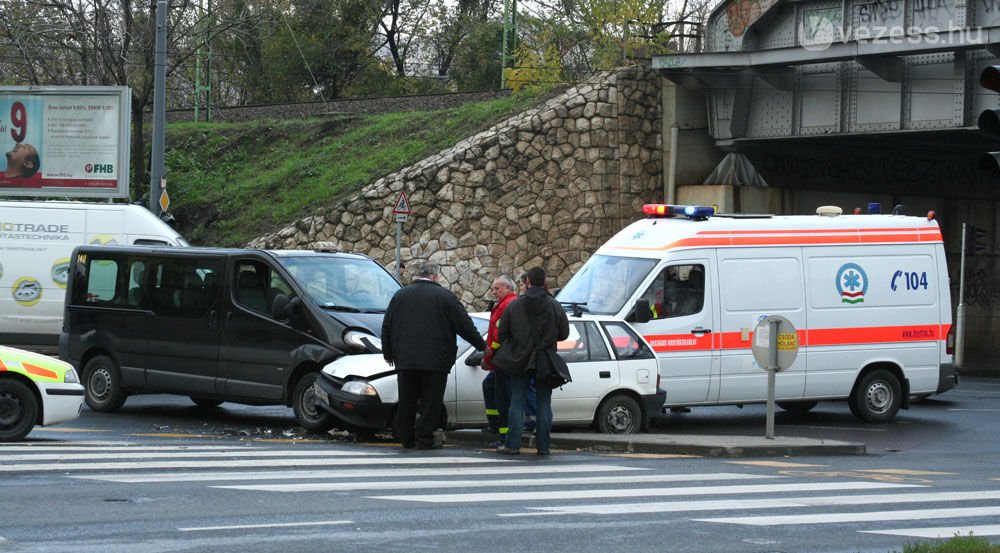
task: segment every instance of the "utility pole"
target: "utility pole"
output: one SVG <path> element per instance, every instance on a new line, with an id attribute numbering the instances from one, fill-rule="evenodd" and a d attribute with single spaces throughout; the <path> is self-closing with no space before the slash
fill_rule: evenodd
<path id="1" fill-rule="evenodd" d="M 212 18 L 212 0 L 199 0 L 199 10 L 203 16 L 200 25 L 204 34 L 204 40 L 199 46 L 196 57 L 194 121 L 200 121 L 199 110 L 202 103 L 202 93 L 205 92 L 205 122 L 211 122 L 211 77 L 212 47 L 211 40 Z M 205 85 L 201 83 L 203 59 L 205 68 Z M 203 3 L 207 1 L 207 11 Z"/>
<path id="2" fill-rule="evenodd" d="M 505 69 L 509 66 L 513 67 L 517 42 L 516 22 L 517 0 L 504 0 L 503 29 L 502 44 L 501 67 L 501 89 L 506 89 L 506 80 Z"/>
<path id="3" fill-rule="evenodd" d="M 151 164 L 151 179 L 150 210 L 159 217 L 167 208 L 169 201 L 166 195 L 165 184 L 164 152 L 165 148 L 165 89 L 166 65 L 167 0 L 156 0 L 155 8 L 156 26 L 154 61 L 153 127 L 152 131 Z"/>

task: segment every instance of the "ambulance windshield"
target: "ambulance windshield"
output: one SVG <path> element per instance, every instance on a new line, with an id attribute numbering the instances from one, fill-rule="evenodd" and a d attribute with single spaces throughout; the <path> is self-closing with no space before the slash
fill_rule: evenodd
<path id="1" fill-rule="evenodd" d="M 583 305 L 587 312 L 598 314 L 618 314 L 627 300 L 632 297 L 637 287 L 657 264 L 657 259 L 630 258 L 602 255 L 593 255 L 559 292 L 556 299 L 561 302 L 570 302 Z"/>

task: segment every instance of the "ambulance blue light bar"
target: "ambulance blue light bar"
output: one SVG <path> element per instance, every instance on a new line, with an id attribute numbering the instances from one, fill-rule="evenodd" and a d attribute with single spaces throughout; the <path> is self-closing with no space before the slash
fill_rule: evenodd
<path id="1" fill-rule="evenodd" d="M 714 208 L 706 206 L 678 205 L 659 204 L 644 204 L 642 208 L 643 214 L 649 217 L 658 218 L 686 217 L 692 219 L 705 219 L 714 215 Z"/>

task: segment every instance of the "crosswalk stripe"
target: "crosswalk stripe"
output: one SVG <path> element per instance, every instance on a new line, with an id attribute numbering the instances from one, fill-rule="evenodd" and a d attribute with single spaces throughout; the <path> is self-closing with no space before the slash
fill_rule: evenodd
<path id="1" fill-rule="evenodd" d="M 43 454 L 54 451 L 73 452 L 90 452 L 94 451 L 103 452 L 132 451 L 194 451 L 247 450 L 248 448 L 243 447 L 208 445 L 196 446 L 185 446 L 181 445 L 173 446 L 150 446 L 128 445 L 99 445 L 81 446 L 59 445 L 39 445 L 35 446 L 0 446 L 0 459 L 7 459 L 3 455 L 8 452 L 38 452 Z"/>
<path id="2" fill-rule="evenodd" d="M 583 477 L 530 478 L 493 480 L 434 480 L 366 482 L 362 481 L 288 484 L 213 486 L 218 488 L 260 491 L 285 492 L 368 490 L 394 490 L 432 488 L 447 489 L 457 488 L 512 487 L 559 485 L 633 484 L 653 482 L 688 481 L 697 476 L 699 480 L 728 480 L 782 478 L 781 476 L 719 473 L 707 475 L 644 475 Z M 443 470 L 440 476 L 447 476 Z"/>
<path id="3" fill-rule="evenodd" d="M 276 523 L 245 525 L 216 526 L 204 527 L 186 527 L 178 528 L 178 531 L 184 532 L 205 531 L 232 530 L 271 528 L 298 527 L 326 525 L 340 525 L 351 524 L 354 522 L 347 520 L 337 520 L 335 521 L 320 521 L 304 522 L 282 523 Z"/>
<path id="4" fill-rule="evenodd" d="M 890 504 L 941 501 L 974 501 L 994 499 L 1000 499 L 1000 490 L 987 491 L 955 492 L 926 492 L 901 494 L 867 495 L 852 495 L 755 499 L 739 499 L 613 504 L 557 506 L 549 507 L 529 507 L 530 513 L 505 513 L 498 516 L 511 517 L 587 514 L 598 515 L 625 515 L 641 513 L 658 513 L 696 511 L 811 507 L 874 504 Z"/>
<path id="5" fill-rule="evenodd" d="M 146 458 L 169 459 L 182 458 L 248 457 L 268 458 L 275 457 L 354 457 L 383 456 L 391 454 L 390 452 L 364 452 L 313 450 L 262 450 L 230 449 L 232 450 L 198 451 L 122 451 L 103 453 L 72 453 L 0 456 L 0 461 L 7 462 L 40 461 L 59 461 Z"/>
<path id="6" fill-rule="evenodd" d="M 826 513 L 802 515 L 781 515 L 754 517 L 730 517 L 699 519 L 694 519 L 702 522 L 712 522 L 759 526 L 791 525 L 800 524 L 816 524 L 850 522 L 869 522 L 907 520 L 918 520 L 1000 515 L 1000 506 L 979 507 L 944 509 L 933 509 L 841 513 Z"/>
<path id="7" fill-rule="evenodd" d="M 759 485 L 711 486 L 630 489 L 622 488 L 611 490 L 580 490 L 529 492 L 503 492 L 456 494 L 432 494 L 371 496 L 378 499 L 433 503 L 460 503 L 483 502 L 610 498 L 666 496 L 710 495 L 815 491 L 870 489 L 885 489 L 923 487 L 919 485 L 856 481 L 839 483 L 830 482 Z"/>
<path id="8" fill-rule="evenodd" d="M 384 478 L 400 478 L 449 475 L 456 476 L 522 474 L 526 471 L 523 464 L 505 466 L 452 466 L 444 468 L 416 468 L 412 467 L 381 469 L 348 469 L 328 471 L 314 470 L 287 471 L 199 472 L 171 472 L 163 473 L 78 475 L 71 478 L 130 483 L 182 482 L 241 480 L 321 479 Z M 642 468 L 611 465 L 553 465 L 531 467 L 532 474 L 553 473 L 581 473 L 604 472 L 647 471 Z"/>
<path id="9" fill-rule="evenodd" d="M 922 538 L 950 538 L 958 535 L 962 536 L 973 535 L 981 537 L 988 536 L 996 536 L 1000 535 L 1000 525 L 980 525 L 975 526 L 940 527 L 879 530 L 871 530 L 859 531 L 863 533 L 892 535 Z"/>
<path id="10" fill-rule="evenodd" d="M 0 465 L 0 472 L 84 471 L 105 470 L 217 468 L 259 468 L 263 463 L 270 467 L 342 466 L 359 465 L 421 465 L 445 463 L 466 464 L 489 463 L 515 463 L 513 461 L 484 458 L 456 457 L 412 457 L 390 456 L 391 457 L 319 459 L 314 458 L 253 460 L 157 461 L 129 462 L 33 464 Z"/>

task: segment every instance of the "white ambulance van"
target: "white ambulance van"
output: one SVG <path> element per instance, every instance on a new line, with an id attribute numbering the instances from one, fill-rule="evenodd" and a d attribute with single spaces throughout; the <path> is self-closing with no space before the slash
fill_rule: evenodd
<path id="1" fill-rule="evenodd" d="M 614 315 L 630 322 L 656 350 L 667 408 L 706 405 L 740 405 L 767 401 L 767 371 L 755 362 L 751 349 L 754 327 L 767 315 L 782 315 L 796 327 L 799 349 L 794 363 L 776 376 L 776 399 L 780 408 L 804 413 L 823 400 L 847 400 L 854 415 L 867 422 L 888 422 L 915 397 L 926 397 L 957 385 L 951 350 L 951 305 L 948 274 L 941 231 L 932 213 L 925 217 L 893 215 L 843 215 L 839 207 L 823 207 L 813 216 L 716 215 L 710 207 L 647 204 L 642 210 L 647 217 L 621 230 L 595 253 L 559 293 L 556 299 L 590 313 Z"/>
<path id="2" fill-rule="evenodd" d="M 140 205 L 57 201 L 0 201 L 0 344 L 21 346 L 37 350 L 55 350 L 61 330 L 70 256 L 74 246 L 87 244 L 148 245 L 187 246 L 186 242 L 180 235 L 145 208 Z"/>

